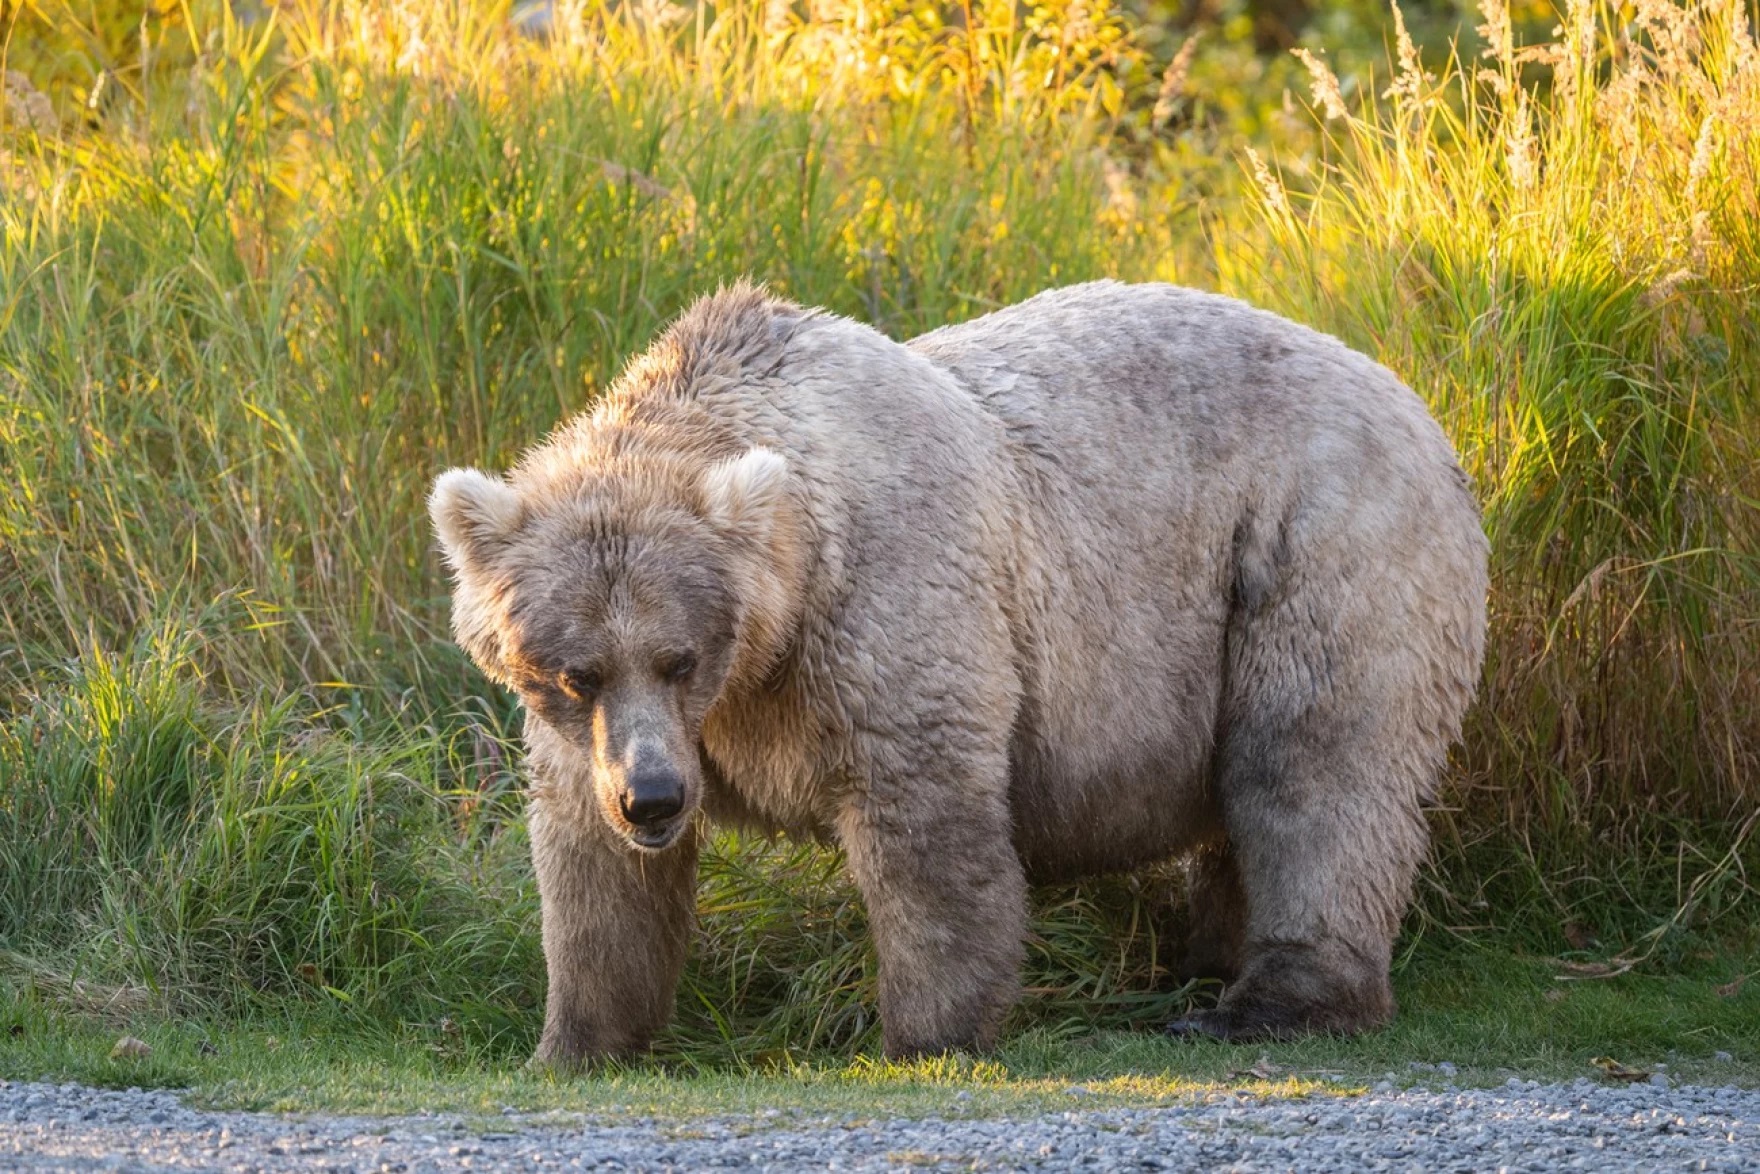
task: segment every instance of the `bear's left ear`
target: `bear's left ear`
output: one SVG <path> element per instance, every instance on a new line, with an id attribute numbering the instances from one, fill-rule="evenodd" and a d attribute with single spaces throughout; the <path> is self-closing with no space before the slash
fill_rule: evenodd
<path id="1" fill-rule="evenodd" d="M 706 517 L 723 532 L 740 536 L 761 543 L 768 541 L 786 493 L 787 463 L 783 456 L 771 449 L 760 446 L 714 465 L 704 476 L 702 484 Z"/>

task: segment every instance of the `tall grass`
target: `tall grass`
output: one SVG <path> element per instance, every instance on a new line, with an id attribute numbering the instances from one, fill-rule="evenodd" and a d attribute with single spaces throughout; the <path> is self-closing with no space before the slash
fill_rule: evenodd
<path id="1" fill-rule="evenodd" d="M 295 994 L 372 1009 L 504 1011 L 528 1002 L 535 924 L 505 811 L 505 792 L 461 792 L 443 787 L 444 746 L 419 739 L 381 749 L 297 720 L 286 703 L 239 712 L 213 712 L 197 696 L 187 645 L 153 632 L 118 656 L 91 649 L 58 687 L 9 720 L 0 744 L 0 834 L 7 844 L 0 880 L 0 943 L 62 946 L 61 967 L 71 976 L 128 976 L 133 998 L 170 1009 L 246 1008 L 261 997 Z M 438 975 L 474 977 L 470 982 L 436 983 Z"/>
<path id="2" fill-rule="evenodd" d="M 1479 484 L 1494 545 L 1493 639 L 1484 693 L 1453 771 L 1419 927 L 1589 921 L 1647 955 L 1745 901 L 1760 740 L 1755 386 L 1760 365 L 1760 69 L 1742 4 L 1567 10 L 1560 45 L 1514 46 L 1501 8 L 1487 10 L 1484 60 L 1463 50 L 1432 78 L 1399 27 L 1391 89 L 1350 101 L 1315 57 L 1316 124 L 1219 173 L 1168 120 L 1190 84 L 1180 62 L 1160 78 L 1117 10 L 1091 3 L 959 5 L 557 3 L 552 36 L 521 35 L 504 4 L 292 0 L 254 24 L 193 4 L 184 22 L 101 43 L 113 78 L 100 103 L 10 80 L 0 159 L 0 945 L 23 973 L 97 977 L 169 1002 L 238 1010 L 289 998 L 382 1018 L 442 1016 L 518 1042 L 530 1035 L 540 979 L 521 841 L 510 702 L 476 678 L 445 637 L 445 588 L 421 509 L 432 472 L 452 462 L 501 464 L 596 391 L 689 298 L 742 273 L 904 335 L 1091 276 L 1168 277 L 1217 286 L 1339 334 L 1386 361 L 1431 399 Z M 826 853 L 722 839 L 705 862 L 703 929 L 668 1048 L 683 1056 L 873 1040 L 872 975 L 859 904 Z M 1184 1001 L 1170 981 L 1169 883 L 1154 876 L 1041 894 L 1022 1020 L 1077 1026 L 1153 1019 Z M 26 19 L 7 49 L 16 65 L 51 38 Z M 1246 191 L 1192 213 L 1190 192 Z"/>
<path id="3" fill-rule="evenodd" d="M 845 54 L 836 24 L 766 26 L 764 9 L 743 4 L 691 25 L 679 11 L 610 6 L 558 16 L 568 33 L 538 44 L 510 32 L 498 6 L 312 6 L 265 26 L 218 23 L 180 85 L 160 79 L 161 102 L 120 110 L 102 135 L 22 136 L 8 156 L 10 197 L 0 209 L 0 345 L 7 391 L 0 428 L 14 474 L 0 490 L 0 573 L 19 588 L 0 599 L 0 629 L 14 650 L 0 672 L 13 688 L 93 635 L 112 646 L 153 618 L 227 602 L 231 613 L 203 642 L 224 685 L 286 684 L 383 712 L 415 689 L 427 711 L 477 687 L 445 650 L 438 576 L 420 503 L 433 469 L 448 461 L 502 462 L 575 408 L 687 300 L 737 275 L 756 272 L 791 294 L 909 332 L 1104 271 L 1112 234 L 1096 223 L 1103 209 L 1097 117 L 1030 108 L 977 121 L 906 76 L 898 100 L 861 98 L 872 82 L 862 62 L 831 68 Z M 1076 103 L 1085 83 L 1070 77 L 1060 102 Z"/>

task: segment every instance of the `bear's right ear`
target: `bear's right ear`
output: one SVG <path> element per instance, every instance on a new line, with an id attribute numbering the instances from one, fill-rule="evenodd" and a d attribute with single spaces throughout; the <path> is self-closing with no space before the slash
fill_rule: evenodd
<path id="1" fill-rule="evenodd" d="M 472 468 L 455 468 L 442 473 L 435 481 L 428 503 L 430 515 L 448 563 L 458 575 L 479 572 L 494 552 L 516 532 L 524 519 L 524 508 L 520 495 L 502 480 Z"/>

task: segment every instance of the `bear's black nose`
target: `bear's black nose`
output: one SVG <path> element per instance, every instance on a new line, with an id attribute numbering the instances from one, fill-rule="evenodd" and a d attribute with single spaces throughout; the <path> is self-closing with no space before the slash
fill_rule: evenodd
<path id="1" fill-rule="evenodd" d="M 684 789 L 682 780 L 673 772 L 661 769 L 641 771 L 628 777 L 620 799 L 622 814 L 635 827 L 649 827 L 678 815 L 684 807 Z"/>

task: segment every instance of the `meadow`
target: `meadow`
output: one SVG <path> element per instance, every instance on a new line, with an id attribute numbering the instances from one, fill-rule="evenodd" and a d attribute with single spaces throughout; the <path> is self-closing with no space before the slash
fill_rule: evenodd
<path id="1" fill-rule="evenodd" d="M 1756 871 L 1760 861 L 1760 68 L 1750 4 L 1574 1 L 1557 14 L 1487 3 L 1454 44 L 1415 45 L 1397 8 L 1385 16 L 1387 55 L 1328 54 L 1322 27 L 1298 55 L 1245 59 L 1226 34 L 1170 39 L 1108 0 L 672 4 L 558 0 L 544 32 L 493 0 L 151 5 L 122 23 L 35 0 L 8 9 L 0 159 L 0 987 L 13 1033 L 4 1068 L 141 1079 L 48 1041 L 156 1031 L 172 1082 L 201 1030 L 422 1041 L 424 1062 L 511 1064 L 536 1038 L 543 977 L 521 816 L 516 709 L 454 649 L 423 500 L 433 473 L 453 463 L 498 467 L 609 383 L 622 362 L 692 298 L 743 274 L 901 337 L 1100 275 L 1213 287 L 1335 334 L 1390 366 L 1432 404 L 1475 481 L 1493 546 L 1492 637 L 1481 695 L 1431 818 L 1436 844 L 1396 965 L 1408 1005 L 1464 966 L 1485 976 L 1399 1037 L 1420 1052 L 1481 1048 L 1486 1069 L 1611 1046 L 1760 1057 Z M 704 861 L 700 934 L 660 1062 L 689 1072 L 844 1065 L 876 1048 L 873 977 L 860 906 L 830 850 L 721 837 Z M 1179 875 L 1171 869 L 1037 893 L 1027 988 L 1006 1053 L 1022 1072 L 1081 1067 L 1074 1043 L 1155 1024 L 1215 992 L 1174 981 Z M 1541 1039 L 1556 975 L 1588 1010 L 1533 1047 L 1512 1035 L 1509 998 Z M 1318 1053 L 1314 1064 L 1393 1064 L 1385 1042 Z M 1174 1063 L 1154 1050 L 1097 1065 L 1106 1074 Z"/>

